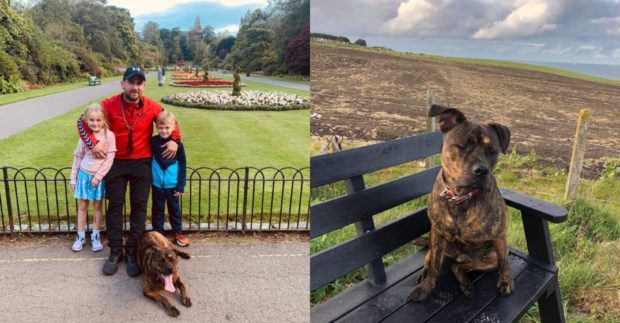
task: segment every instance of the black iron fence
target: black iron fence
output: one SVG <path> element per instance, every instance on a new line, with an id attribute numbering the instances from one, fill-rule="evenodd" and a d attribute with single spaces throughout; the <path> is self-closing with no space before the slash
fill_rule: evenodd
<path id="1" fill-rule="evenodd" d="M 207 167 L 193 168 L 188 167 L 186 188 L 180 202 L 183 213 L 183 229 L 189 231 L 309 231 L 309 168 L 275 168 L 271 167 L 263 168 L 246 167 L 240 168 L 211 168 Z M 2 180 L 0 184 L 0 212 L 1 224 L 0 233 L 19 233 L 72 232 L 76 230 L 77 204 L 70 186 L 70 168 L 24 168 L 2 167 Z M 126 231 L 128 227 L 129 202 L 127 198 L 125 205 L 124 220 Z M 92 218 L 92 205 L 87 220 L 88 229 Z M 150 228 L 150 212 L 147 212 L 147 229 Z M 151 210 L 150 201 L 147 210 Z"/>

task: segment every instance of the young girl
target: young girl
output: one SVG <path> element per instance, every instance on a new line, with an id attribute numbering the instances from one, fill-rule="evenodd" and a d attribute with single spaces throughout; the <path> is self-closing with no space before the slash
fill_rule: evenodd
<path id="1" fill-rule="evenodd" d="M 105 196 L 105 186 L 102 180 L 112 166 L 116 150 L 115 135 L 108 129 L 105 112 L 99 104 L 95 103 L 87 107 L 83 115 L 83 120 L 99 142 L 103 143 L 105 148 L 106 154 L 105 158 L 97 159 L 85 145 L 82 140 L 78 140 L 77 150 L 76 148 L 72 169 L 71 178 L 71 186 L 74 191 L 74 196 L 78 201 L 77 226 L 78 231 L 76 239 L 71 248 L 75 252 L 82 250 L 85 243 L 85 225 L 89 201 L 93 201 L 94 212 L 93 215 L 93 229 L 91 237 L 92 251 L 100 251 L 103 247 L 101 243 L 99 229 L 101 222 L 103 205 L 102 201 Z"/>

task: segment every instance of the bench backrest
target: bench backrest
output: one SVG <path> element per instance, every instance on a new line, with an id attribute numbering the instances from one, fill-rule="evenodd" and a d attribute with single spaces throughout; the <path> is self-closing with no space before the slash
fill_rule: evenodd
<path id="1" fill-rule="evenodd" d="M 364 184 L 363 175 L 387 168 L 434 155 L 440 152 L 442 141 L 441 133 L 433 132 L 349 150 L 318 156 L 311 158 L 311 189 L 340 181 L 346 181 L 348 194 L 331 199 L 311 206 L 311 237 L 315 238 L 353 223 L 364 223 L 364 228 L 358 237 L 317 253 L 311 257 L 311 290 L 316 289 L 356 269 L 380 258 L 384 255 L 428 231 L 430 227 L 425 208 L 416 211 L 374 230 L 372 216 L 430 193 L 436 177 L 439 171 L 439 167 L 428 169 L 368 188 Z"/>

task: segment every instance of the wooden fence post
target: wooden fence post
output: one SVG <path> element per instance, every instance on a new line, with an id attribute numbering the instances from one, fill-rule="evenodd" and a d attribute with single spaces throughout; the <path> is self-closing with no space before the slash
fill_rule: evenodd
<path id="1" fill-rule="evenodd" d="M 577 193 L 577 189 L 579 180 L 583 166 L 583 161 L 587 143 L 587 130 L 591 114 L 591 109 L 581 109 L 579 115 L 574 143 L 567 181 L 566 185 L 565 200 L 573 200 Z"/>
<path id="2" fill-rule="evenodd" d="M 364 268 L 367 280 L 372 284 L 376 286 L 385 284 L 386 280 L 386 275 L 382 258 L 378 258 L 367 264 Z M 352 178 L 344 180 L 347 194 L 353 194 L 362 191 L 366 188 L 363 176 L 359 175 Z M 354 223 L 357 235 L 360 236 L 375 230 L 374 220 L 371 216 Z M 333 136 L 331 139 L 331 148 L 333 152 L 337 152 L 342 151 L 342 147 L 343 137 Z"/>
<path id="3" fill-rule="evenodd" d="M 427 116 L 428 114 L 429 109 L 430 111 L 432 105 L 436 103 L 436 96 L 434 91 L 428 89 L 427 94 Z M 427 132 L 432 132 L 436 131 L 436 118 L 434 117 L 427 117 Z M 435 166 L 435 163 L 434 156 L 430 156 L 425 159 L 425 167 L 426 169 L 431 168 Z"/>

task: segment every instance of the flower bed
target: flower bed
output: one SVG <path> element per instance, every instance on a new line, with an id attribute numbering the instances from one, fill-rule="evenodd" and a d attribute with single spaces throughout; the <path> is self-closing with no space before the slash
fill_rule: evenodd
<path id="1" fill-rule="evenodd" d="M 197 87 L 204 88 L 225 87 L 230 87 L 234 84 L 231 81 L 213 80 L 206 81 L 202 80 L 188 80 L 184 81 L 176 81 L 170 84 L 170 86 L 183 87 Z M 245 86 L 242 83 L 241 86 Z"/>
<path id="2" fill-rule="evenodd" d="M 212 91 L 200 91 L 194 92 L 177 93 L 162 98 L 162 102 L 179 106 L 203 109 L 218 110 L 232 110 L 236 111 L 265 110 L 278 111 L 308 109 L 310 105 L 309 98 L 296 95 L 277 92 L 247 91 L 242 92 L 240 97 L 233 97 L 230 92 Z"/>

